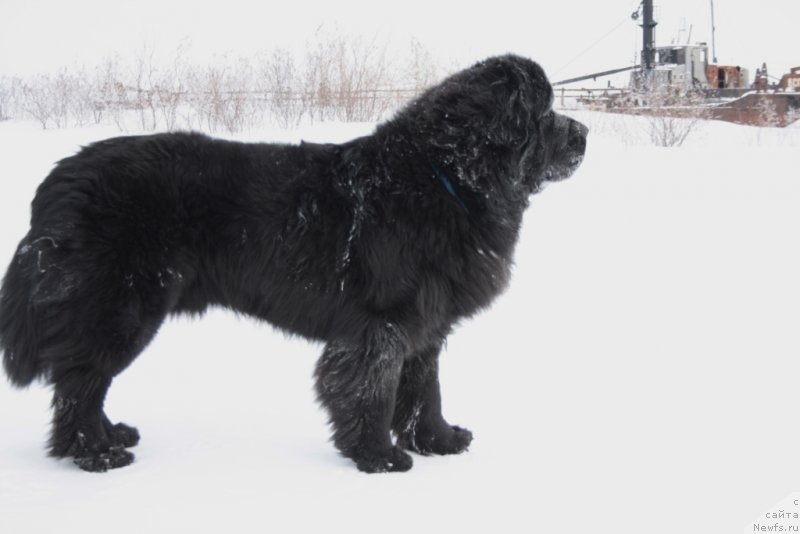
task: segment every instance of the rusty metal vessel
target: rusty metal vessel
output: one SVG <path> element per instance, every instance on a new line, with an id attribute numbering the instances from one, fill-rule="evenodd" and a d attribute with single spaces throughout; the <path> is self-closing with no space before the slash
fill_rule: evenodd
<path id="1" fill-rule="evenodd" d="M 655 46 L 655 21 L 652 0 L 643 0 L 639 9 L 631 16 L 635 20 L 642 19 L 643 45 L 640 64 L 586 75 L 554 83 L 563 105 L 568 98 L 586 108 L 608 112 L 647 115 L 655 114 L 680 117 L 698 117 L 756 126 L 786 127 L 800 119 L 800 67 L 794 67 L 776 82 L 771 82 L 766 63 L 757 69 L 751 82 L 749 70 L 740 66 L 718 64 L 714 53 L 710 55 L 707 43 L 664 46 Z M 573 89 L 566 86 L 579 82 L 615 74 L 631 70 L 630 82 L 627 87 L 596 89 Z"/>

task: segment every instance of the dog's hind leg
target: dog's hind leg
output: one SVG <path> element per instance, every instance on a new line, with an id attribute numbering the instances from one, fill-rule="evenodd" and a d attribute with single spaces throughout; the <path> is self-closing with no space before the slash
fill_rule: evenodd
<path id="1" fill-rule="evenodd" d="M 412 457 L 392 444 L 390 431 L 403 356 L 391 334 L 377 336 L 363 344 L 332 342 L 326 346 L 316 368 L 316 387 L 319 399 L 329 413 L 333 431 L 333 441 L 343 455 L 354 460 L 360 470 L 369 473 L 393 471 L 408 471 L 412 466 Z"/>
<path id="2" fill-rule="evenodd" d="M 415 354 L 404 363 L 398 388 L 397 400 L 392 427 L 396 434 L 398 446 L 423 454 L 457 454 L 467 449 L 472 440 L 471 431 L 447 423 L 442 414 L 440 390 L 438 376 L 438 362 L 440 346 L 436 346 Z"/>
<path id="3" fill-rule="evenodd" d="M 126 304 L 113 299 L 105 302 L 96 299 L 78 304 L 75 300 L 65 304 L 56 327 L 51 329 L 50 343 L 43 355 L 48 367 L 47 379 L 54 387 L 52 432 L 49 443 L 51 455 L 57 457 L 72 457 L 80 468 L 89 471 L 103 471 L 128 465 L 134 460 L 134 455 L 124 448 L 138 444 L 139 436 L 137 429 L 121 423 L 113 424 L 105 414 L 104 402 L 113 378 L 128 366 L 151 340 L 166 314 L 165 306 L 146 302 L 131 295 Z"/>
<path id="4" fill-rule="evenodd" d="M 104 401 L 113 378 L 128 366 L 150 341 L 165 315 L 161 310 L 151 310 L 150 314 L 142 313 L 143 307 L 138 306 L 103 314 L 93 311 L 76 319 L 77 323 L 88 324 L 88 317 L 95 316 L 93 332 L 78 339 L 65 333 L 65 339 L 73 339 L 73 343 L 63 342 L 51 352 L 48 379 L 54 386 L 53 410 L 54 414 L 49 453 L 56 457 L 72 457 L 80 468 L 89 471 L 102 471 L 128 465 L 134 460 L 134 455 L 124 449 L 139 443 L 139 433 L 136 428 L 121 423 L 113 424 L 104 412 Z"/>
<path id="5" fill-rule="evenodd" d="M 146 343 L 140 339 L 144 334 L 138 334 L 138 338 L 125 334 L 125 330 L 118 326 L 118 337 L 113 344 L 109 342 L 111 336 L 101 335 L 88 342 L 74 343 L 72 350 L 64 350 L 51 363 L 48 379 L 54 386 L 52 431 L 49 443 L 51 455 L 57 457 L 73 457 L 76 464 L 82 469 L 89 471 L 102 471 L 128 465 L 134 460 L 134 455 L 124 449 L 139 444 L 139 434 L 136 428 L 121 423 L 113 424 L 104 412 L 104 402 L 113 377 L 126 368 L 141 351 Z M 102 349 L 97 339 L 105 339 L 108 344 Z M 146 339 L 150 338 L 152 334 L 147 332 Z"/>

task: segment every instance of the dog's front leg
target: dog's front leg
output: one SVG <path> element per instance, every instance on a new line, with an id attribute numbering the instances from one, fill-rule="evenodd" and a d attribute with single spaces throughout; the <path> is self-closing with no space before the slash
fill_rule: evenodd
<path id="1" fill-rule="evenodd" d="M 329 413 L 333 431 L 333 441 L 343 455 L 354 460 L 361 471 L 367 472 L 408 471 L 413 463 L 409 455 L 393 445 L 390 432 L 404 355 L 395 336 L 381 334 L 369 337 L 365 343 L 331 342 L 325 348 L 316 368 L 316 386 L 318 397 Z"/>
<path id="2" fill-rule="evenodd" d="M 472 440 L 472 434 L 469 430 L 449 424 L 442 415 L 438 362 L 441 345 L 436 345 L 427 349 L 414 353 L 406 361 L 403 367 L 397 394 L 397 402 L 394 415 L 393 428 L 398 437 L 397 444 L 402 448 L 424 454 L 457 454 L 466 450 Z"/>

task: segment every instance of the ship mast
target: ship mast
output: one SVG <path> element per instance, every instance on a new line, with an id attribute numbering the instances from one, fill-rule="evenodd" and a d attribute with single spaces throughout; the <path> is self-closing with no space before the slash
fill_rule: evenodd
<path id="1" fill-rule="evenodd" d="M 643 8 L 642 10 L 643 22 L 642 21 L 643 34 L 642 65 L 645 71 L 649 71 L 653 68 L 655 57 L 655 27 L 657 23 L 654 18 L 653 0 L 643 0 L 642 4 Z"/>

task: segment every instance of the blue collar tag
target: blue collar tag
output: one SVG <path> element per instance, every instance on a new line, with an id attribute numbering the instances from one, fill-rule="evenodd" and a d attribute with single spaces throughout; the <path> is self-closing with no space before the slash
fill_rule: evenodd
<path id="1" fill-rule="evenodd" d="M 465 203 L 457 193 L 452 183 L 444 173 L 435 165 L 431 164 L 432 169 L 437 177 L 440 181 L 446 190 L 458 203 L 463 210 L 467 213 L 470 213 Z"/>

